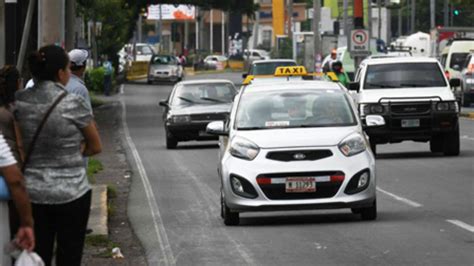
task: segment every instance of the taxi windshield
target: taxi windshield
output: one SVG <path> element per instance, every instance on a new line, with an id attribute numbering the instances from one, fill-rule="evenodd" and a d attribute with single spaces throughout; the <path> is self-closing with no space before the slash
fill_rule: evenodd
<path id="1" fill-rule="evenodd" d="M 174 56 L 162 55 L 157 55 L 159 56 L 154 56 L 151 61 L 152 64 L 155 65 L 176 65 L 177 63 L 177 61 L 175 57 Z"/>
<path id="2" fill-rule="evenodd" d="M 231 103 L 236 93 L 236 90 L 232 84 L 226 83 L 212 83 L 208 84 L 192 84 L 182 85 L 176 88 L 176 90 L 171 101 L 171 105 L 176 106 L 186 106 L 200 104 L 214 104 Z"/>
<path id="3" fill-rule="evenodd" d="M 244 94 L 241 99 L 238 107 L 236 119 L 236 128 L 239 130 L 252 130 L 278 128 L 319 127 L 352 126 L 356 124 L 355 118 L 347 98 L 344 93 L 332 90 L 322 90 L 318 91 L 310 90 L 300 90 L 296 91 L 288 90 L 281 91 L 257 92 Z"/>
<path id="4" fill-rule="evenodd" d="M 279 62 L 265 62 L 253 64 L 250 71 L 250 75 L 274 75 L 275 71 L 277 67 L 286 66 L 296 66 L 296 63 L 291 61 L 283 61 Z"/>

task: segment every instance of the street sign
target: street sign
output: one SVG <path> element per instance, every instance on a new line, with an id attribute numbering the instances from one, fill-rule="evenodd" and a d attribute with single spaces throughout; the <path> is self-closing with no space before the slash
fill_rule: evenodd
<path id="1" fill-rule="evenodd" d="M 351 31 L 350 40 L 350 49 L 351 55 L 358 55 L 356 56 L 363 55 L 368 55 L 369 53 L 369 37 L 368 30 L 358 29 Z"/>

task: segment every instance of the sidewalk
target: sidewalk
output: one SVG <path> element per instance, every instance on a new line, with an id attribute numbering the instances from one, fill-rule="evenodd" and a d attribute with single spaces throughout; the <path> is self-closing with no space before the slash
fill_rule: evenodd
<path id="1" fill-rule="evenodd" d="M 94 196 L 89 223 L 92 233 L 87 236 L 82 265 L 95 265 L 99 266 L 116 265 L 147 265 L 143 249 L 132 229 L 127 216 L 127 206 L 129 189 L 131 182 L 131 173 L 121 141 L 122 130 L 121 125 L 121 107 L 118 94 L 108 97 L 98 96 L 97 98 L 104 101 L 103 105 L 94 109 L 94 113 L 103 147 L 102 153 L 93 157 L 101 162 L 103 166 L 103 170 L 94 175 L 96 182 L 94 186 L 95 198 Z M 116 247 L 120 248 L 124 259 L 113 259 L 111 250 Z M 106 220 L 108 228 L 103 226 Z"/>

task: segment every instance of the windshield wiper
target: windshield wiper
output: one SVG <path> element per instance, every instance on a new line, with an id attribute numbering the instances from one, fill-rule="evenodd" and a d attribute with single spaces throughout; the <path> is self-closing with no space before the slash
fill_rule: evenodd
<path id="1" fill-rule="evenodd" d="M 386 84 L 369 83 L 368 83 L 367 82 L 367 86 L 378 88 L 396 88 L 395 86 Z"/>
<path id="2" fill-rule="evenodd" d="M 219 99 L 218 99 L 206 97 L 200 97 L 200 99 L 205 100 L 216 102 L 221 103 L 225 103 L 227 102 Z"/>
<path id="3" fill-rule="evenodd" d="M 177 95 L 178 98 L 187 102 L 192 103 L 196 103 L 196 102 L 190 99 L 184 97 L 178 96 Z"/>

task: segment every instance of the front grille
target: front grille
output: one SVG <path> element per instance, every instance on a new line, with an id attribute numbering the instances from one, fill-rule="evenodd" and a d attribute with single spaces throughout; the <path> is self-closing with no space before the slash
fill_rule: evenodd
<path id="1" fill-rule="evenodd" d="M 274 200 L 292 200 L 313 199 L 330 198 L 334 196 L 338 191 L 341 186 L 343 181 L 333 182 L 328 181 L 326 182 L 316 182 L 316 192 L 294 193 L 286 193 L 285 182 L 278 184 L 259 184 L 259 186 L 267 198 Z M 258 177 L 276 178 L 278 179 L 290 177 L 312 177 L 338 175 L 343 174 L 340 172 L 333 171 L 329 172 L 317 172 L 295 173 L 269 174 L 263 174 Z"/>
<path id="2" fill-rule="evenodd" d="M 170 73 L 168 72 L 157 71 L 156 74 L 164 75 L 168 75 Z"/>
<path id="3" fill-rule="evenodd" d="M 390 107 L 392 114 L 399 114 L 403 115 L 412 114 L 425 114 L 430 113 L 432 106 L 431 102 L 426 102 L 428 103 L 399 103 L 395 104 L 391 102 Z"/>
<path id="4" fill-rule="evenodd" d="M 199 114 L 191 115 L 191 120 L 194 121 L 210 121 L 221 120 L 225 120 L 226 118 L 226 114 L 224 113 L 211 113 L 209 114 Z"/>
<path id="5" fill-rule="evenodd" d="M 269 152 L 266 157 L 267 158 L 273 160 L 289 162 L 290 161 L 312 161 L 321 159 L 329 157 L 333 155 L 333 153 L 329 150 L 300 150 L 294 151 L 285 151 Z"/>

